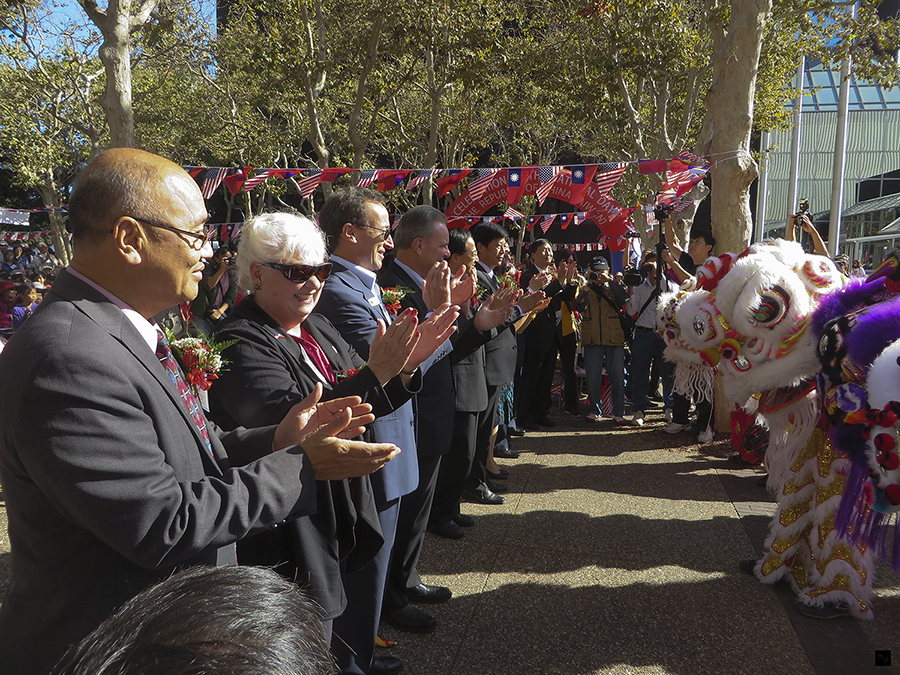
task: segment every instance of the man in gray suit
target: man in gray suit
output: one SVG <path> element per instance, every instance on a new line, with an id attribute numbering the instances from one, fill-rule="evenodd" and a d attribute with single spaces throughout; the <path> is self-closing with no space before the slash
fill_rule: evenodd
<path id="1" fill-rule="evenodd" d="M 333 265 L 332 274 L 323 289 L 315 311 L 326 316 L 364 359 L 368 358 L 370 343 L 379 330 L 379 321 L 386 324 L 392 320 L 382 301 L 375 274 L 381 267 L 386 251 L 392 248 L 389 217 L 380 194 L 368 189 L 349 187 L 336 192 L 327 200 L 318 215 L 319 223 L 326 235 Z M 377 419 L 369 426 L 374 440 L 393 443 L 403 450 L 398 459 L 371 477 L 375 499 L 385 543 L 378 555 L 364 568 L 344 579 L 349 603 L 342 616 L 335 620 L 333 651 L 343 673 L 363 673 L 380 674 L 398 672 L 402 665 L 395 657 L 373 657 L 375 642 L 389 564 L 397 529 L 402 498 L 415 490 L 419 479 L 413 409 L 413 402 L 409 401 L 391 414 Z M 420 363 L 423 373 L 439 355 L 438 350 L 451 334 L 458 311 L 447 302 L 419 325 L 420 341 L 407 366 L 411 373 Z M 450 589 L 422 584 L 407 592 L 415 599 L 434 602 L 450 599 Z M 433 627 L 431 617 L 423 625 Z M 399 535 L 405 540 L 409 533 Z"/>
<path id="2" fill-rule="evenodd" d="M 365 406 L 348 407 L 354 399 L 311 407 L 309 400 L 297 405 L 277 427 L 223 433 L 206 421 L 151 316 L 195 297 L 202 272 L 201 255 L 210 253 L 205 203 L 195 182 L 178 166 L 162 158 L 134 149 L 115 149 L 96 157 L 83 172 L 69 204 L 69 229 L 73 232 L 74 259 L 36 312 L 7 345 L 0 359 L 0 463 L 12 551 L 12 581 L 0 611 L 0 674 L 46 674 L 70 644 L 79 641 L 125 601 L 179 569 L 193 565 L 235 564 L 234 541 L 309 512 L 315 506 L 314 480 L 365 475 L 380 467 L 399 451 L 393 446 L 342 440 L 338 433 L 352 439 L 371 418 Z"/>

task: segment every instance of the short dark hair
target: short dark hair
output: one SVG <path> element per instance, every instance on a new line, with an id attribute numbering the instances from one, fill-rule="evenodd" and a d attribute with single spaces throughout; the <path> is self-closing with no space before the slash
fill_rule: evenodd
<path id="1" fill-rule="evenodd" d="M 472 236 L 476 243 L 485 246 L 498 239 L 508 237 L 508 233 L 500 224 L 492 222 L 488 222 L 478 225 L 472 232 Z"/>
<path id="2" fill-rule="evenodd" d="M 429 205 L 419 205 L 404 214 L 394 232 L 393 237 L 395 248 L 399 250 L 411 248 L 413 241 L 417 238 L 422 238 L 429 242 L 433 232 L 433 227 L 436 222 L 446 225 L 447 219 L 443 212 Z"/>
<path id="3" fill-rule="evenodd" d="M 554 254 L 554 262 L 558 265 L 562 261 L 567 260 L 571 257 L 576 255 L 573 249 L 565 247 L 560 247 Z"/>
<path id="4" fill-rule="evenodd" d="M 368 207 L 369 203 L 385 204 L 382 194 L 372 189 L 350 186 L 334 192 L 325 202 L 317 215 L 319 227 L 326 236 L 326 244 L 329 251 L 333 251 L 339 238 L 341 230 L 344 224 L 349 222 L 358 226 L 372 226 L 370 213 Z"/>
<path id="5" fill-rule="evenodd" d="M 320 618 L 300 589 L 267 568 L 231 566 L 227 567 L 195 567 L 176 574 L 136 595 L 77 645 L 71 648 L 53 670 L 53 675 L 247 675 L 333 675 L 335 667 L 325 642 Z"/>
<path id="6" fill-rule="evenodd" d="M 528 250 L 529 256 L 536 252 L 538 248 L 546 244 L 550 246 L 552 251 L 553 246 L 552 242 L 548 239 L 544 238 L 539 238 L 531 243 Z"/>
<path id="7" fill-rule="evenodd" d="M 691 239 L 697 239 L 701 238 L 704 239 L 706 245 L 714 247 L 716 243 L 716 239 L 712 235 L 711 233 L 705 232 L 701 232 L 699 233 L 692 233 Z"/>
<path id="8" fill-rule="evenodd" d="M 68 205 L 68 231 L 72 233 L 73 244 L 98 242 L 118 218 L 124 215 L 139 216 L 144 213 L 154 213 L 160 209 L 156 194 L 155 186 L 159 185 L 160 169 L 146 162 L 134 162 L 117 159 L 108 162 L 108 153 L 101 153 L 80 174 Z"/>
<path id="9" fill-rule="evenodd" d="M 467 242 L 473 235 L 467 230 L 463 228 L 453 228 L 449 230 L 449 242 L 448 247 L 451 254 L 461 255 L 466 253 L 466 246 Z"/>

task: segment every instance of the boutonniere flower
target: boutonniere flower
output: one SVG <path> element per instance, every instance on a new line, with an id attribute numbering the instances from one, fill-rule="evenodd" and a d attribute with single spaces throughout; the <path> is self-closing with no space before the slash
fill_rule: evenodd
<path id="1" fill-rule="evenodd" d="M 382 300 L 388 312 L 393 315 L 399 314 L 401 310 L 401 301 L 406 295 L 412 292 L 411 289 L 403 287 L 393 287 L 389 288 L 381 288 Z"/>
<path id="2" fill-rule="evenodd" d="M 335 370 L 335 377 L 338 382 L 353 376 L 360 372 L 361 368 L 352 368 L 354 369 L 340 370 Z"/>
<path id="3" fill-rule="evenodd" d="M 481 284 L 477 284 L 475 292 L 473 296 L 470 300 L 470 304 L 473 310 L 477 310 L 482 304 L 485 298 L 490 295 L 490 289 L 489 289 Z"/>
<path id="4" fill-rule="evenodd" d="M 518 288 L 521 275 L 521 271 L 515 268 L 511 268 L 502 274 L 497 276 L 498 283 L 501 289 L 512 287 Z"/>
<path id="5" fill-rule="evenodd" d="M 239 340 L 218 341 L 214 335 L 207 337 L 201 333 L 200 337 L 189 337 L 177 339 L 168 328 L 164 328 L 166 338 L 175 357 L 181 365 L 189 385 L 193 388 L 195 393 L 209 390 L 214 380 L 218 378 L 220 373 L 225 371 L 229 362 L 220 355 L 223 350 L 237 343 Z"/>

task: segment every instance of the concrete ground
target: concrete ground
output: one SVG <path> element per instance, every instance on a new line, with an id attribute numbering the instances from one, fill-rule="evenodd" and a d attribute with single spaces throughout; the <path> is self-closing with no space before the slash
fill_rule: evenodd
<path id="1" fill-rule="evenodd" d="M 661 412 L 650 412 L 645 427 L 615 427 L 609 422 L 591 423 L 555 413 L 556 427 L 515 440 L 520 459 L 500 461 L 512 471 L 504 506 L 462 505 L 478 521 L 460 541 L 448 541 L 429 534 L 419 569 L 427 583 L 448 585 L 455 595 L 447 604 L 422 607 L 438 619 L 438 630 L 428 635 L 405 634 L 383 624 L 381 636 L 398 642 L 395 647 L 378 653 L 400 656 L 409 675 L 648 674 L 850 675 L 900 671 L 900 578 L 882 567 L 877 575 L 873 622 L 845 618 L 823 622 L 798 615 L 788 586 L 766 587 L 737 569 L 737 560 L 758 556 L 773 504 L 753 469 L 736 469 L 724 459 L 731 453 L 726 440 L 698 447 L 695 433 L 664 435 Z M 9 558 L 4 505 L 0 503 L 0 592 L 8 582 Z M 894 666 L 876 666 L 876 650 L 893 650 Z"/>
<path id="2" fill-rule="evenodd" d="M 455 596 L 445 605 L 420 606 L 440 622 L 436 631 L 428 635 L 405 634 L 382 623 L 382 636 L 399 643 L 383 653 L 401 657 L 409 674 L 487 675 L 498 674 L 766 674 L 817 675 L 900 672 L 900 577 L 879 569 L 874 621 L 864 622 L 849 618 L 824 621 L 803 617 L 795 611 L 793 594 L 787 585 L 765 586 L 737 569 L 736 562 L 759 554 L 774 505 L 753 469 L 736 469 L 724 459 L 732 453 L 726 438 L 705 447 L 696 445 L 696 433 L 664 434 L 661 412 L 649 413 L 645 427 L 615 427 L 611 422 L 589 423 L 555 412 L 556 427 L 515 440 L 520 459 L 499 461 L 512 472 L 504 506 L 462 505 L 478 521 L 460 541 L 445 540 L 429 534 L 419 569 L 427 583 L 450 586 Z M 893 650 L 894 667 L 875 666 L 876 650 Z"/>

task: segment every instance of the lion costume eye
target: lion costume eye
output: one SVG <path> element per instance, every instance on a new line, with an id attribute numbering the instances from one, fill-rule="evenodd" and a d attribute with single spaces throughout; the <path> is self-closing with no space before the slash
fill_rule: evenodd
<path id="1" fill-rule="evenodd" d="M 711 313 L 705 309 L 701 309 L 694 317 L 692 321 L 692 327 L 699 340 L 706 341 L 714 340 L 717 336 L 716 326 Z"/>
<path id="2" fill-rule="evenodd" d="M 759 304 L 751 310 L 752 324 L 771 329 L 779 324 L 787 315 L 790 308 L 790 294 L 782 287 L 777 285 L 763 291 L 759 295 Z"/>

